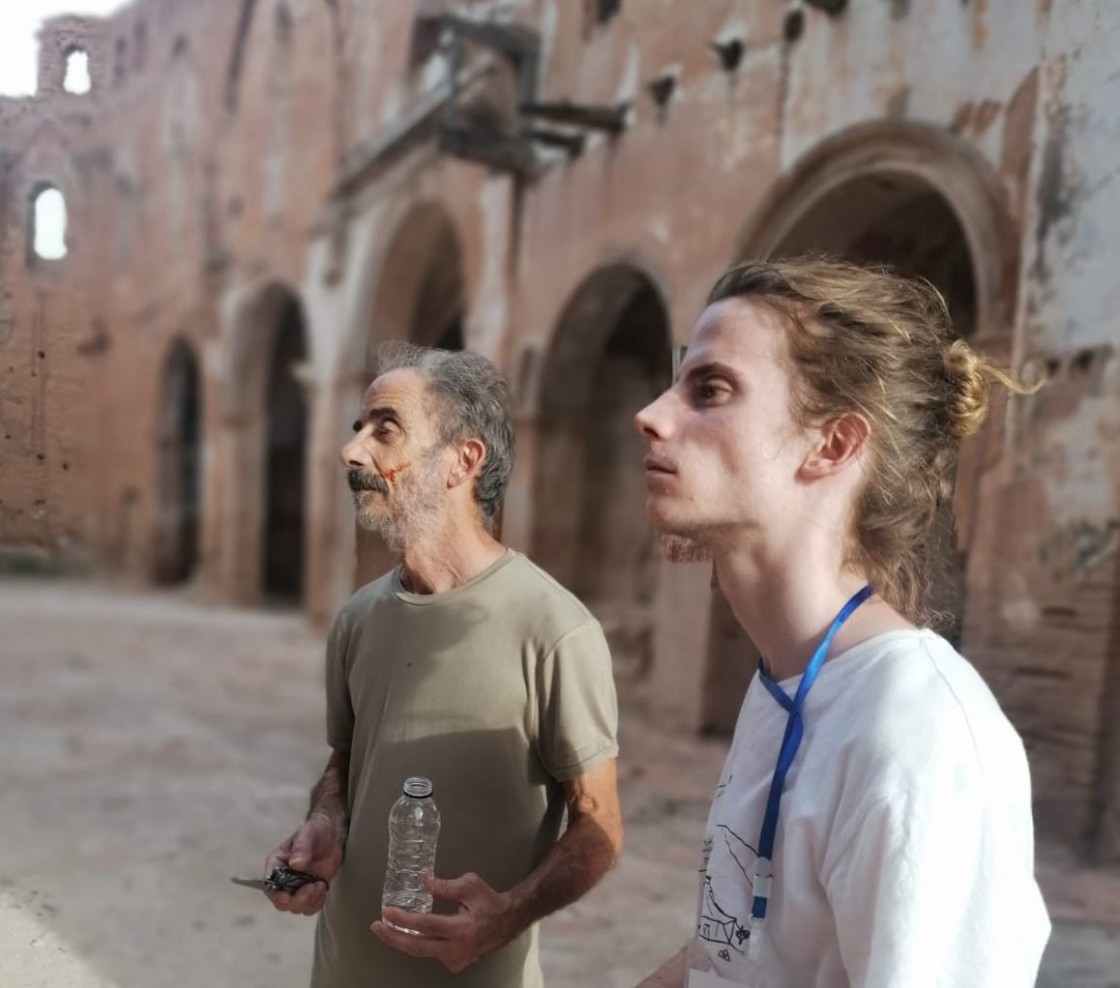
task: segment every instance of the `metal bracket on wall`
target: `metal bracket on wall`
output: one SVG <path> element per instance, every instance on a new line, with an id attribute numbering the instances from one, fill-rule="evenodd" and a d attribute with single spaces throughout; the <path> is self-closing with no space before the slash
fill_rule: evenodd
<path id="1" fill-rule="evenodd" d="M 836 16 L 843 12 L 847 6 L 847 0 L 804 0 L 806 5 L 820 10 L 831 16 Z"/>
<path id="2" fill-rule="evenodd" d="M 481 125 L 463 111 L 463 92 L 461 81 L 465 42 L 472 42 L 495 53 L 508 62 L 515 76 L 517 104 L 533 99 L 536 91 L 540 49 L 538 33 L 522 26 L 476 21 L 450 15 L 439 20 L 450 36 L 449 57 L 450 98 L 444 109 L 438 128 L 439 148 L 452 155 L 485 164 L 500 170 L 521 174 L 531 173 L 537 164 L 530 138 L 520 125 L 514 134 Z"/>
<path id="3" fill-rule="evenodd" d="M 603 131 L 615 135 L 622 133 L 626 128 L 629 109 L 629 103 L 622 103 L 612 106 L 596 106 L 576 104 L 566 101 L 557 102 L 522 103 L 518 109 L 527 116 L 536 117 L 558 123 L 587 129 Z"/>
<path id="4" fill-rule="evenodd" d="M 439 146 L 444 152 L 522 176 L 531 176 L 542 168 L 538 147 L 562 149 L 570 159 L 583 153 L 589 130 L 618 135 L 626 129 L 630 106 L 626 103 L 610 106 L 580 105 L 568 101 L 546 102 L 536 99 L 540 46 L 538 33 L 524 27 L 469 20 L 449 15 L 440 19 L 450 36 L 449 63 L 451 94 L 439 123 Z M 512 130 L 506 129 L 483 113 L 466 109 L 462 76 L 465 41 L 485 47 L 508 61 L 516 78 L 515 113 Z M 541 127 L 537 121 L 559 125 Z"/>

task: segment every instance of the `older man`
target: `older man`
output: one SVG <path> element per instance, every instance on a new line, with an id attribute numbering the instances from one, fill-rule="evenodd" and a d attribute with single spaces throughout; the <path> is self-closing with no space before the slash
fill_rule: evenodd
<path id="1" fill-rule="evenodd" d="M 536 921 L 587 892 L 617 860 L 622 832 L 616 785 L 617 706 L 608 650 L 600 626 L 581 603 L 522 555 L 501 545 L 492 533 L 513 463 L 513 440 L 506 382 L 486 358 L 401 345 L 383 354 L 379 374 L 365 394 L 353 439 L 341 450 L 361 525 L 381 534 L 401 564 L 354 595 L 337 617 L 327 647 L 327 734 L 332 753 L 312 796 L 307 820 L 268 858 L 267 869 L 283 864 L 330 879 L 330 886 L 309 884 L 294 894 L 270 893 L 276 909 L 305 914 L 319 913 L 312 988 L 420 988 L 453 984 L 459 988 L 526 988 L 541 985 Z M 420 915 L 381 910 L 389 812 L 405 777 L 429 776 L 443 818 L 432 894 L 457 906 L 455 912 Z"/>

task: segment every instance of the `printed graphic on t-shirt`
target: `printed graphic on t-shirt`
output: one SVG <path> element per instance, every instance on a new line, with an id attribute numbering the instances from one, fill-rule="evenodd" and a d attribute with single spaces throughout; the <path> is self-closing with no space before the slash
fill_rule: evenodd
<path id="1" fill-rule="evenodd" d="M 758 849 L 728 824 L 719 821 L 721 799 L 732 781 L 732 774 L 716 788 L 710 820 L 710 832 L 704 836 L 702 847 L 701 890 L 697 927 L 697 938 L 712 945 L 719 959 L 730 963 L 733 952 L 740 957 L 745 956 L 747 940 L 749 936 L 749 910 L 753 897 L 753 874 Z M 734 893 L 729 897 L 716 888 L 712 876 L 718 876 L 720 889 Z"/>
<path id="2" fill-rule="evenodd" d="M 700 939 L 716 945 L 721 959 L 729 962 L 731 949 L 742 955 L 745 951 L 745 942 L 749 936 L 748 915 L 738 916 L 733 912 L 734 906 L 719 899 L 713 885 L 709 864 L 713 850 L 724 866 L 721 870 L 725 874 L 729 865 L 741 875 L 744 888 L 753 889 L 753 864 L 758 851 L 727 825 L 719 824 L 713 835 L 705 838 L 703 845 L 704 863 L 700 906 L 697 932 Z M 752 892 L 743 897 L 748 904 L 754 896 Z"/>

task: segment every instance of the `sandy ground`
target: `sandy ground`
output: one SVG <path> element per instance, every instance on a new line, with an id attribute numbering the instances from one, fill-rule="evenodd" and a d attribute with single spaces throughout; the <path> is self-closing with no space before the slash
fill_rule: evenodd
<path id="1" fill-rule="evenodd" d="M 321 639 L 291 614 L 203 608 L 184 595 L 129 591 L 81 583 L 27 580 L 0 582 L 0 963 L 3 988 L 296 988 L 307 983 L 312 922 L 274 913 L 256 893 L 231 885 L 229 875 L 257 873 L 264 855 L 298 820 L 326 755 L 321 728 Z M 721 743 L 665 735 L 633 711 L 624 712 L 622 788 L 628 831 L 627 849 L 618 868 L 586 899 L 544 923 L 544 958 L 549 988 L 630 986 L 685 940 L 692 919 L 697 842 L 723 752 Z M 1120 874 L 1078 871 L 1044 849 L 1041 873 L 1056 926 L 1039 983 L 1046 988 L 1120 988 Z"/>

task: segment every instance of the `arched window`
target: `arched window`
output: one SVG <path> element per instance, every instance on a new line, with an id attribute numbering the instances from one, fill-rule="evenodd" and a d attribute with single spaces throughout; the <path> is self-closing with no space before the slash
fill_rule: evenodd
<path id="1" fill-rule="evenodd" d="M 597 0 L 596 7 L 596 16 L 598 23 L 602 24 L 607 22 L 620 12 L 622 5 L 622 0 Z"/>
<path id="2" fill-rule="evenodd" d="M 124 80 L 127 69 L 127 41 L 123 36 L 116 39 L 115 51 L 114 74 L 114 85 L 120 85 Z"/>
<path id="3" fill-rule="evenodd" d="M 146 22 L 142 21 L 136 24 L 134 32 L 133 57 L 133 66 L 134 70 L 139 71 L 145 67 L 147 50 L 147 31 Z"/>
<path id="4" fill-rule="evenodd" d="M 233 47 L 227 72 L 226 87 L 226 107 L 231 112 L 235 112 L 238 104 L 239 84 L 247 45 L 257 0 L 241 0 L 241 8 Z"/>
<path id="5" fill-rule="evenodd" d="M 61 192 L 55 187 L 44 187 L 35 195 L 32 205 L 32 217 L 30 242 L 35 257 L 46 260 L 57 260 L 67 256 L 66 237 L 67 214 L 65 200 Z"/>
<path id="6" fill-rule="evenodd" d="M 63 84 L 64 90 L 68 93 L 80 95 L 88 93 L 91 87 L 91 82 L 89 70 L 89 59 L 87 53 L 80 49 L 70 49 L 66 55 L 66 71 Z"/>
<path id="7" fill-rule="evenodd" d="M 291 45 L 294 28 L 293 15 L 290 7 L 286 0 L 281 0 L 275 10 L 275 18 L 274 27 L 278 43 L 283 46 Z"/>

